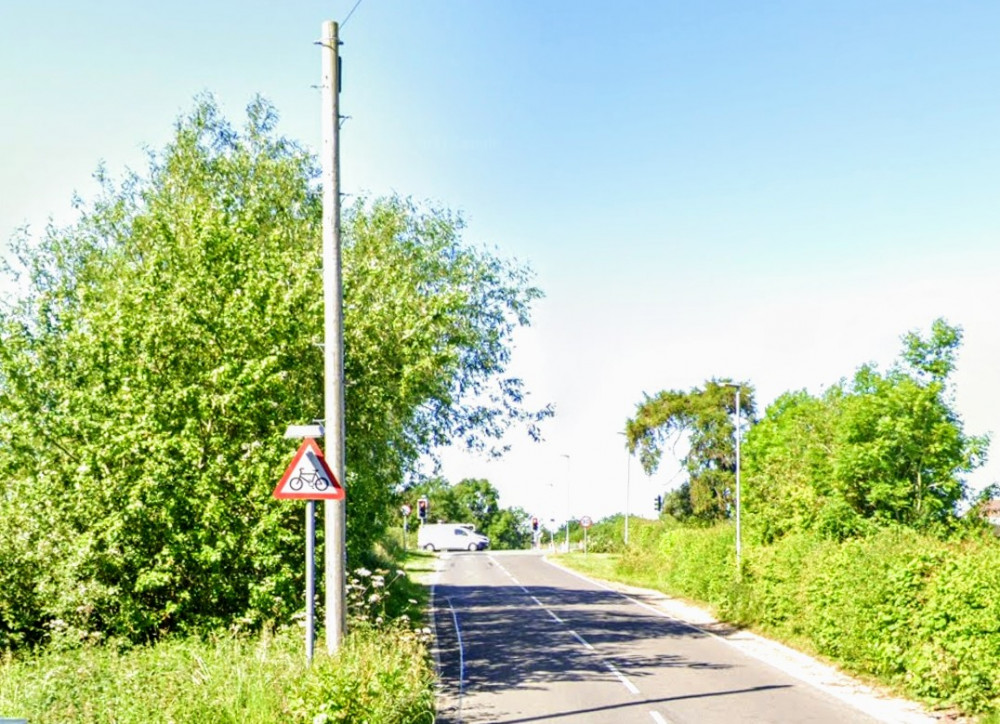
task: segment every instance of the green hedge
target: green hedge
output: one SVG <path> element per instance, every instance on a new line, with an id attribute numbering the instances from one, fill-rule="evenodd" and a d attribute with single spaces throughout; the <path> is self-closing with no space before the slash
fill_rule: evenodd
<path id="1" fill-rule="evenodd" d="M 790 536 L 768 546 L 744 545 L 742 577 L 735 576 L 733 530 L 730 525 L 704 529 L 651 525 L 638 527 L 630 550 L 621 556 L 617 569 L 626 579 L 711 605 L 722 620 L 755 628 L 832 659 L 849 671 L 875 677 L 925 701 L 974 713 L 1000 710 L 1000 542 L 988 537 L 947 542 L 906 529 L 885 529 L 865 538 L 838 543 L 802 535 Z"/>

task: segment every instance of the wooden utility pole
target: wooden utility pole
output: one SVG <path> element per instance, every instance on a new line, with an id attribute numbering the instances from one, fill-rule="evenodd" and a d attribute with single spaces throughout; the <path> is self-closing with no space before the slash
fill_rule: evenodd
<path id="1" fill-rule="evenodd" d="M 323 181 L 322 238 L 324 310 L 324 353 L 325 455 L 335 476 L 345 488 L 345 425 L 342 280 L 340 230 L 339 93 L 340 87 L 338 25 L 332 21 L 325 21 L 322 26 L 322 177 Z M 325 620 L 327 649 L 332 655 L 339 647 L 346 629 L 346 498 L 342 500 L 326 500 L 324 510 L 325 554 Z"/>

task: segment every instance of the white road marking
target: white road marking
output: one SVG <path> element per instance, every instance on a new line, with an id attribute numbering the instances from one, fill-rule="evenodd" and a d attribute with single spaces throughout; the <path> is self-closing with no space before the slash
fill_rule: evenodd
<path id="1" fill-rule="evenodd" d="M 591 651 L 595 650 L 593 646 L 579 635 L 575 630 L 569 630 L 569 633 L 573 636 L 587 649 Z"/>
<path id="2" fill-rule="evenodd" d="M 637 695 L 640 693 L 638 688 L 629 680 L 612 664 L 608 662 L 604 662 L 606 667 L 612 672 L 626 688 L 631 693 Z"/>
<path id="3" fill-rule="evenodd" d="M 532 595 L 529 597 L 541 608 L 547 613 L 557 622 L 561 624 L 566 623 L 550 609 L 543 604 L 539 599 Z"/>
<path id="4" fill-rule="evenodd" d="M 665 718 L 657 711 L 650 711 L 649 713 L 656 724 L 669 724 L 669 721 Z"/>
<path id="5" fill-rule="evenodd" d="M 446 598 L 451 612 L 456 633 L 459 651 L 460 674 L 459 681 L 459 711 L 461 712 L 462 697 L 464 692 L 465 664 L 464 655 L 464 648 L 459 624 L 457 614 L 450 598 Z"/>
<path id="6" fill-rule="evenodd" d="M 719 635 L 695 623 L 680 617 L 687 613 L 673 615 L 636 599 L 617 589 L 573 571 L 543 557 L 546 563 L 579 579 L 615 593 L 624 599 L 662 618 L 667 619 L 722 643 L 747 656 L 754 658 L 883 722 L 894 724 L 933 724 L 935 718 L 925 712 L 920 705 L 906 700 L 883 696 L 829 667 L 824 666 L 802 653 L 750 633 L 742 632 L 735 636 Z"/>

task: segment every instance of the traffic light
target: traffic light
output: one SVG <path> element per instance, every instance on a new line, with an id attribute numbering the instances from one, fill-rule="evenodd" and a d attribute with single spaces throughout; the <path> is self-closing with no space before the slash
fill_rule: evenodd
<path id="1" fill-rule="evenodd" d="M 531 521 L 532 531 L 537 534 L 539 527 L 539 521 L 537 517 L 532 517 Z"/>
<path id="2" fill-rule="evenodd" d="M 417 501 L 418 511 L 418 516 L 421 522 L 425 522 L 427 517 L 428 507 L 428 502 L 427 498 L 422 497 Z"/>
<path id="3" fill-rule="evenodd" d="M 657 495 L 655 501 L 655 510 L 661 513 L 663 505 L 663 495 Z"/>

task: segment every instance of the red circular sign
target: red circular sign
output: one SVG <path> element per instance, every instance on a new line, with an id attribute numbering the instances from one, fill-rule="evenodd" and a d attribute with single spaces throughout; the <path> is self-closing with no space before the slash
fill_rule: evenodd
<path id="1" fill-rule="evenodd" d="M 591 527 L 592 523 L 592 519 L 588 516 L 583 516 L 579 522 L 583 528 L 587 528 Z"/>

